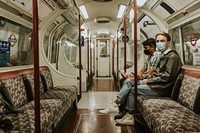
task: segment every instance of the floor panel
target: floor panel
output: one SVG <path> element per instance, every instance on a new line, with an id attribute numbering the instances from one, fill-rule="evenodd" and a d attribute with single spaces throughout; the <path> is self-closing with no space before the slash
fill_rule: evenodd
<path id="1" fill-rule="evenodd" d="M 78 103 L 77 106 L 78 106 L 78 110 L 77 111 L 72 118 L 66 130 L 66 133 L 138 133 L 141 128 L 141 127 L 137 125 L 127 126 L 122 126 L 116 125 L 116 122 L 114 121 L 114 117 L 117 113 L 118 112 L 104 114 L 100 113 L 99 110 L 111 107 L 111 103 L 116 99 L 117 91 L 116 91 L 113 79 L 109 78 L 94 78 L 92 88 L 88 92 L 82 93 L 82 97 Z"/>

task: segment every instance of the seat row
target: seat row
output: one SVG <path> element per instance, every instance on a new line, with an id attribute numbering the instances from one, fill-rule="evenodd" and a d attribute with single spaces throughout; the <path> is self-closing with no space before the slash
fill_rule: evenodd
<path id="1" fill-rule="evenodd" d="M 140 113 L 143 117 L 151 132 L 156 133 L 166 133 L 189 132 L 187 133 L 196 132 L 200 132 L 200 71 L 188 69 L 182 69 L 177 79 L 173 88 L 172 93 L 170 98 L 164 97 L 141 96 L 138 96 L 138 109 Z"/>
<path id="2" fill-rule="evenodd" d="M 35 112 L 34 101 L 35 97 L 34 78 L 34 68 L 26 68 L 28 69 L 13 70 L 2 72 L 0 72 L 0 112 L 1 116 L 7 116 L 11 121 L 13 126 L 12 131 L 35 133 Z M 62 122 L 65 118 L 69 118 L 72 113 L 76 108 L 77 94 L 77 89 L 75 86 L 71 85 L 53 86 L 53 79 L 50 70 L 47 66 L 41 66 L 40 69 L 39 89 L 40 93 L 40 128 L 42 133 L 61 132 L 57 130 L 59 130 L 61 126 Z"/>

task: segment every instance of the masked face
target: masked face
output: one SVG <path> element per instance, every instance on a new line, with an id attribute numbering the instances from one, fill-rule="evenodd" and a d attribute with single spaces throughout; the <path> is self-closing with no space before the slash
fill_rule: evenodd
<path id="1" fill-rule="evenodd" d="M 166 48 L 166 47 L 164 42 L 158 42 L 157 44 L 156 42 L 156 47 L 159 52 L 163 52 Z"/>
<path id="2" fill-rule="evenodd" d="M 168 42 L 166 37 L 162 35 L 158 35 L 156 38 L 156 47 L 159 52 L 163 52 L 165 50 L 169 47 L 169 42 Z"/>
<path id="3" fill-rule="evenodd" d="M 150 51 L 145 49 L 144 52 L 145 55 L 150 55 L 151 52 Z"/>

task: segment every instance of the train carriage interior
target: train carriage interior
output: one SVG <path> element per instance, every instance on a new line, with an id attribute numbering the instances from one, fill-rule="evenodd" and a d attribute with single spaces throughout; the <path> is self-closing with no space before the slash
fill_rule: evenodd
<path id="1" fill-rule="evenodd" d="M 115 133 L 165 133 L 188 132 L 200 132 L 200 40 L 200 0 L 0 0 L 0 133 L 41 133 L 100 133 L 104 132 Z M 170 45 L 170 49 L 175 50 L 180 58 L 183 65 L 174 82 L 173 90 L 170 97 L 158 98 L 141 97 L 134 91 L 134 110 L 132 123 L 123 123 L 115 120 L 115 116 L 120 112 L 115 102 L 118 93 L 122 87 L 121 82 L 122 76 L 119 72 L 135 73 L 137 74 L 143 66 L 148 57 L 144 52 L 143 42 L 149 38 L 156 39 L 156 33 L 164 32 L 169 34 L 171 38 Z M 134 80 L 137 84 L 137 75 Z M 177 85 L 180 90 L 176 91 Z"/>

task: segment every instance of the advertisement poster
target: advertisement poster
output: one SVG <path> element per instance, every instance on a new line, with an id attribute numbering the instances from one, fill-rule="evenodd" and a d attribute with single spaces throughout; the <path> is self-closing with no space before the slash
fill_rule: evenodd
<path id="1" fill-rule="evenodd" d="M 6 41 L 0 41 L 0 67 L 3 67 L 6 63 L 10 63 L 10 42 Z"/>

